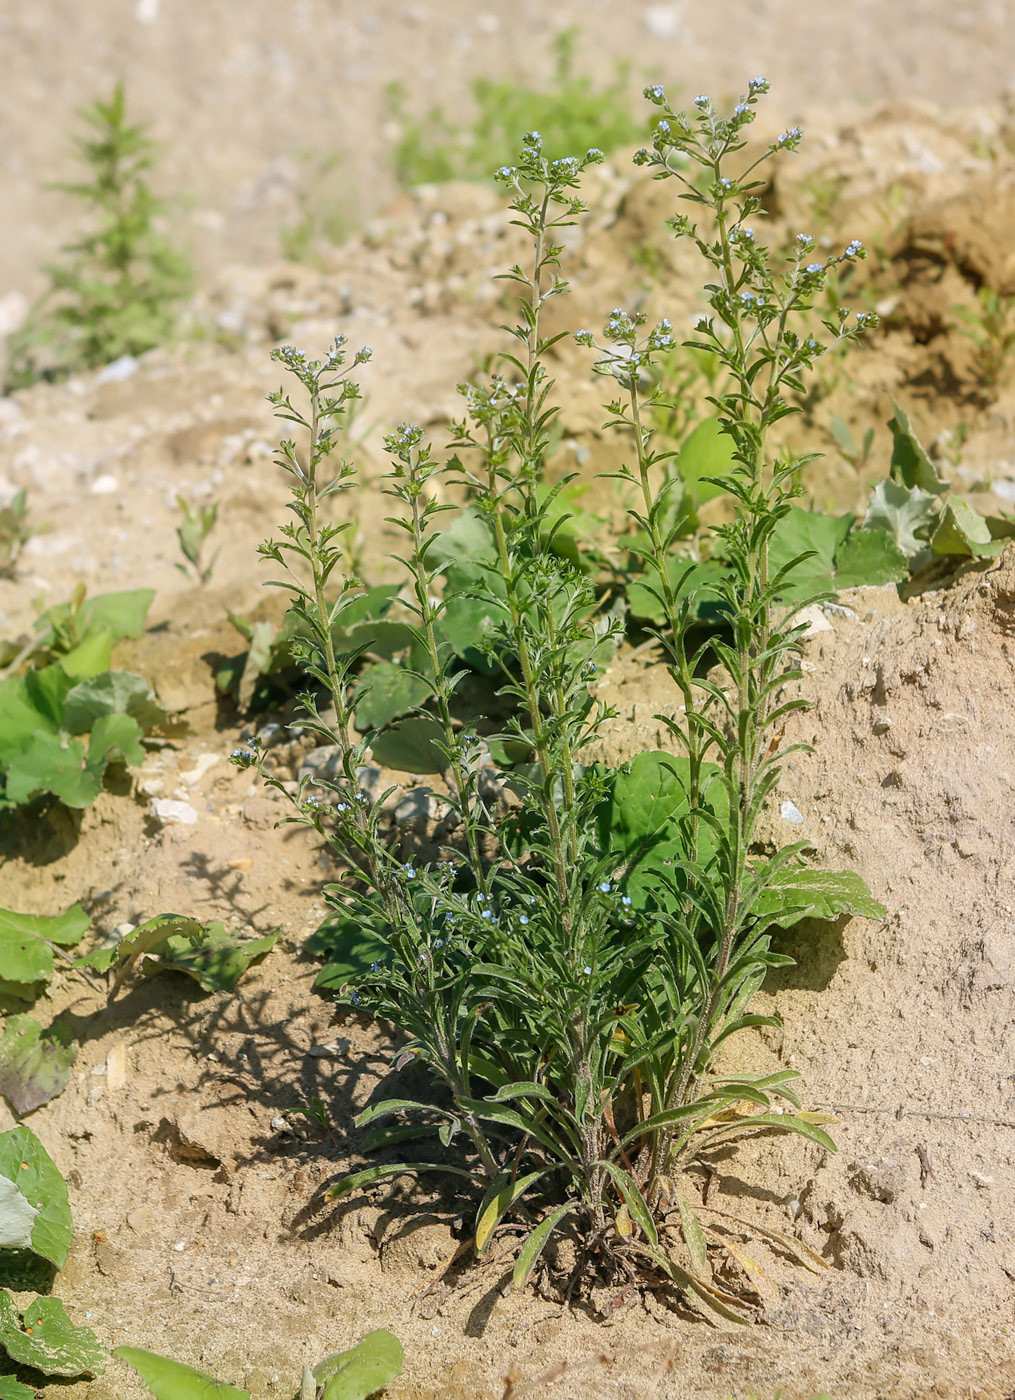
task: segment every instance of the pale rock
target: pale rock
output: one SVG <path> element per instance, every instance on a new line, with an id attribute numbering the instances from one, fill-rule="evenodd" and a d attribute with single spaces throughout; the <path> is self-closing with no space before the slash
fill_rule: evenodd
<path id="1" fill-rule="evenodd" d="M 195 825 L 198 819 L 198 814 L 195 808 L 186 802 L 167 798 L 152 798 L 149 809 L 153 818 L 162 825 L 180 824 L 185 825 Z"/>
<path id="2" fill-rule="evenodd" d="M 137 372 L 139 365 L 137 358 L 132 355 L 125 354 L 112 361 L 99 371 L 95 378 L 95 384 L 116 383 L 127 380 Z"/>

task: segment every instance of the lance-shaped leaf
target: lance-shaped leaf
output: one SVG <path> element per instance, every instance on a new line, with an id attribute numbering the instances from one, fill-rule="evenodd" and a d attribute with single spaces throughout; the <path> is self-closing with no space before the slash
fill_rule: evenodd
<path id="1" fill-rule="evenodd" d="M 524 1287 L 530 1277 L 541 1254 L 553 1233 L 564 1217 L 574 1209 L 572 1203 L 566 1203 L 555 1208 L 538 1224 L 528 1236 L 516 1261 L 512 1277 L 512 1287 L 516 1289 Z"/>
<path id="2" fill-rule="evenodd" d="M 24 1309 L 20 1318 L 13 1297 L 0 1291 L 0 1343 L 12 1359 L 22 1365 L 33 1367 L 47 1375 L 70 1377 L 101 1374 L 105 1369 L 108 1353 L 89 1328 L 75 1326 L 70 1320 L 61 1301 L 51 1297 L 39 1297 Z"/>
<path id="3" fill-rule="evenodd" d="M 17 1015 L 7 1018 L 0 1044 L 0 1093 L 19 1116 L 24 1116 L 62 1092 L 69 1080 L 78 1051 L 78 1045 L 69 1028 L 57 1021 L 46 1031 L 29 1015 Z"/>
<path id="4" fill-rule="evenodd" d="M 492 1240 L 496 1227 L 512 1204 L 536 1181 L 545 1175 L 545 1171 L 534 1171 L 514 1181 L 506 1172 L 499 1175 L 490 1186 L 477 1212 L 475 1232 L 475 1246 L 477 1255 L 483 1256 Z"/>
<path id="5" fill-rule="evenodd" d="M 185 1364 L 143 1349 L 126 1346 L 114 1348 L 113 1354 L 130 1365 L 137 1373 L 148 1391 L 159 1400 L 250 1400 L 249 1393 L 215 1379 L 200 1371 Z"/>
<path id="6" fill-rule="evenodd" d="M 73 1235 L 66 1185 L 60 1173 L 39 1140 L 28 1127 L 20 1126 L 0 1135 L 0 1179 L 8 1184 L 0 1198 L 0 1241 L 12 1230 L 24 1236 L 25 1203 L 35 1212 L 27 1238 L 14 1239 L 6 1248 L 26 1248 L 60 1268 L 64 1265 Z M 11 1185 L 17 1194 L 10 1194 Z"/>

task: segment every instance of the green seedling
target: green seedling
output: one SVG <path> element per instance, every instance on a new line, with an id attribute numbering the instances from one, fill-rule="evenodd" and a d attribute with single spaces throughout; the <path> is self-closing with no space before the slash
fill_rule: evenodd
<path id="1" fill-rule="evenodd" d="M 28 512 L 26 491 L 22 489 L 14 494 L 6 506 L 0 507 L 0 578 L 13 579 L 16 575 L 16 567 L 21 551 L 32 535 L 32 530 L 27 521 Z"/>
<path id="2" fill-rule="evenodd" d="M 129 975 L 139 965 L 143 976 L 150 977 L 164 971 L 177 971 L 191 976 L 205 992 L 232 991 L 247 970 L 263 961 L 276 943 L 279 932 L 252 939 L 245 939 L 237 931 L 229 931 L 217 920 L 204 925 L 191 918 L 172 914 L 163 914 L 146 921 L 117 941 L 102 947 L 81 961 L 80 966 L 98 973 L 106 973 L 115 969 L 109 996 L 114 998 Z"/>
<path id="3" fill-rule="evenodd" d="M 956 304 L 951 308 L 958 321 L 957 330 L 974 345 L 975 365 L 982 393 L 989 402 L 994 399 L 1010 375 L 1015 347 L 1015 295 L 1006 295 L 986 286 L 978 288 L 976 308 L 971 308 Z"/>
<path id="4" fill-rule="evenodd" d="M 337 1149 L 342 1150 L 341 1146 L 332 1126 L 330 1114 L 327 1107 L 321 1099 L 315 1096 L 311 1100 L 309 1105 L 300 1104 L 289 1111 L 316 1123 L 328 1135 Z"/>
<path id="5" fill-rule="evenodd" d="M 839 415 L 832 415 L 828 429 L 830 435 L 844 460 L 859 474 L 866 468 L 874 441 L 874 429 L 870 425 L 866 430 L 860 443 L 857 443 L 848 424 Z"/>
<path id="6" fill-rule="evenodd" d="M 155 147 L 144 126 L 128 123 L 123 85 L 117 84 L 108 100 L 97 99 L 79 113 L 92 132 L 76 142 L 77 156 L 88 168 L 88 179 L 54 186 L 77 198 L 93 227 L 78 242 L 63 249 L 63 260 L 46 268 L 51 286 L 32 311 L 25 328 L 9 340 L 8 387 L 18 387 L 38 379 L 103 365 L 126 355 L 136 356 L 166 342 L 174 334 L 179 304 L 189 293 L 193 277 L 185 258 L 159 231 L 166 205 L 154 195 L 143 175 L 153 164 Z"/>
<path id="7" fill-rule="evenodd" d="M 216 525 L 219 507 L 217 501 L 194 509 L 182 494 L 176 494 L 176 501 L 183 515 L 183 521 L 176 531 L 181 549 L 187 564 L 177 563 L 176 567 L 187 576 L 192 576 L 202 585 L 207 584 L 211 578 L 217 555 L 205 566 L 201 561 L 206 540 Z"/>
<path id="8" fill-rule="evenodd" d="M 812 868 L 804 841 L 763 856 L 754 848 L 756 824 L 779 779 L 781 726 L 806 701 L 786 689 L 799 681 L 800 612 L 852 558 L 840 559 L 855 522 L 835 522 L 810 579 L 795 580 L 810 551 L 795 552 L 799 459 L 776 448 L 771 429 L 797 406 L 802 382 L 825 353 L 856 340 L 876 318 L 836 309 L 816 336 L 811 311 L 832 270 L 863 255 L 858 243 L 816 262 L 813 239 L 801 237 L 784 266 L 774 262 L 753 231 L 761 213 L 759 165 L 797 147 L 801 133 L 788 131 L 750 164 L 741 153 L 766 82 L 757 79 L 730 116 L 702 96 L 690 114 L 670 110 L 661 87 L 647 90 L 661 120 L 639 163 L 678 181 L 701 223 L 677 214 L 670 227 L 702 255 L 711 310 L 691 344 L 721 365 L 707 451 L 717 477 L 692 457 L 668 475 L 649 422 L 659 357 L 677 349 L 671 324 L 615 309 L 600 336 L 578 332 L 610 394 L 606 412 L 628 458 L 617 474 L 634 503 L 631 513 L 680 717 L 667 721 L 676 753 L 646 752 L 618 771 L 588 760 L 609 713 L 597 699 L 596 676 L 621 637 L 621 616 L 605 610 L 587 569 L 556 542 L 566 520 L 556 506 L 571 478 L 546 479 L 556 413 L 544 306 L 568 291 L 560 270 L 567 228 L 584 214 L 578 183 L 601 152 L 550 160 L 538 131 L 524 136 L 519 161 L 496 172 L 530 253 L 504 275 L 520 299 L 508 349 L 487 379 L 460 386 L 466 404 L 449 461 L 410 423 L 389 433 L 391 525 L 401 536 L 409 673 L 429 691 L 401 720 L 359 733 L 362 651 L 337 645 L 365 594 L 343 559 L 346 526 L 333 525 L 332 499 L 357 487 L 356 463 L 331 456 L 343 419 L 360 392 L 350 374 L 371 352 L 347 353 L 343 337 L 317 362 L 290 346 L 273 355 L 299 388 L 270 398 L 308 445 L 283 440 L 277 461 L 289 479 L 291 519 L 261 550 L 290 596 L 301 639 L 293 651 L 310 684 L 298 724 L 335 749 L 328 775 L 290 789 L 267 769 L 256 743 L 233 754 L 290 802 L 290 821 L 313 828 L 337 850 L 347 875 L 330 889 L 333 986 L 338 999 L 399 1028 L 396 1069 L 414 1063 L 419 1097 L 377 1099 L 358 1118 L 372 1149 L 421 1138 L 424 1149 L 358 1169 L 331 1190 L 338 1199 L 405 1172 L 451 1177 L 475 1199 L 474 1248 L 484 1256 L 505 1226 L 523 1233 L 512 1276 L 517 1288 L 553 1263 L 562 1233 L 577 1243 L 580 1276 L 628 1282 L 640 1269 L 666 1277 L 705 1311 L 742 1322 L 754 1313 L 715 1270 L 725 1255 L 758 1279 L 764 1270 L 692 1196 L 683 1171 L 698 1151 L 762 1133 L 793 1133 L 829 1153 L 828 1115 L 803 1110 L 789 1069 L 772 1074 L 724 1071 L 716 1052 L 732 1034 L 773 1022 L 750 1008 L 768 969 L 789 960 L 771 949 L 773 931 L 805 917 L 883 916 L 858 875 Z M 382 834 L 382 805 L 358 781 L 368 760 L 442 774 L 452 817 L 437 857 L 407 860 Z M 729 680 L 707 682 L 695 630 L 704 582 L 689 564 L 672 579 L 684 497 L 715 487 L 730 498 L 733 521 L 715 533 L 719 576 L 708 576 L 726 628 L 709 643 Z M 456 707 L 469 668 L 496 677 L 511 715 L 499 728 Z M 737 1231 L 778 1246 L 817 1272 L 826 1262 L 795 1237 L 738 1221 Z M 490 799 L 491 764 L 515 801 L 507 813 Z M 468 510 L 448 505 L 452 480 L 467 486 Z M 431 1160 L 424 1148 L 429 1137 L 455 1153 Z M 667 1244 L 667 1225 L 684 1237 L 679 1256 Z"/>
<path id="9" fill-rule="evenodd" d="M 298 263 L 315 263 L 326 248 L 344 242 L 353 231 L 355 221 L 350 213 L 350 198 L 336 174 L 341 169 L 342 155 L 319 156 L 309 152 L 301 152 L 299 158 L 306 172 L 297 195 L 298 217 L 281 231 L 280 241 L 283 258 Z"/>

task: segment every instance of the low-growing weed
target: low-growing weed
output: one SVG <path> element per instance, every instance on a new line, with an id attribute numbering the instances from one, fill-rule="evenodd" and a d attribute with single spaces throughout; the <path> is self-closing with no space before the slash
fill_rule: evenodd
<path id="1" fill-rule="evenodd" d="M 51 287 L 33 309 L 25 327 L 8 341 L 8 387 L 19 387 L 40 378 L 103 365 L 123 355 L 137 355 L 166 342 L 174 332 L 179 304 L 189 293 L 193 279 L 187 261 L 159 229 L 166 207 L 150 188 L 143 174 L 153 165 L 155 147 L 143 125 L 128 123 L 123 85 L 117 84 L 108 100 L 97 99 L 79 113 L 93 133 L 76 141 L 77 156 L 88 169 L 87 180 L 54 186 L 75 196 L 94 225 L 81 239 L 63 250 L 64 259 L 46 268 Z"/>
<path id="2" fill-rule="evenodd" d="M 706 1218 L 683 1173 L 693 1155 L 760 1133 L 792 1132 L 831 1152 L 827 1115 L 802 1112 L 789 1068 L 769 1074 L 729 1073 L 719 1050 L 739 1030 L 772 1023 L 749 1007 L 769 968 L 789 960 L 771 950 L 772 930 L 803 919 L 884 913 L 856 874 L 811 869 L 803 841 L 764 856 L 754 846 L 757 821 L 779 778 L 781 726 L 807 702 L 798 695 L 799 613 L 859 551 L 898 556 L 883 532 L 836 525 L 817 570 L 799 541 L 798 459 L 774 451 L 769 432 L 795 405 L 803 378 L 830 347 L 854 341 L 875 318 L 836 311 L 819 337 L 800 331 L 831 270 L 862 255 L 859 243 L 817 262 L 812 239 L 801 236 L 786 264 L 777 268 L 749 222 L 760 213 L 758 165 L 799 144 L 800 132 L 787 132 L 749 164 L 738 156 L 766 83 L 759 78 L 728 117 L 702 96 L 690 114 L 670 110 L 662 87 L 646 92 L 660 110 L 652 147 L 636 159 L 678 182 L 701 222 L 677 214 L 672 231 L 693 241 L 707 267 L 711 315 L 700 324 L 692 348 L 723 366 L 711 444 L 720 474 L 701 471 L 698 486 L 728 494 L 736 517 L 716 534 L 717 564 L 678 558 L 687 483 L 652 441 L 653 366 L 676 347 L 671 325 L 616 308 L 599 337 L 579 331 L 611 393 L 607 414 L 631 453 L 617 474 L 634 499 L 635 543 L 681 715 L 666 722 L 678 753 L 646 752 L 614 770 L 588 756 L 610 714 L 596 698 L 595 678 L 620 639 L 620 616 L 605 610 L 587 569 L 558 543 L 568 519 L 558 504 L 569 478 L 549 483 L 544 471 L 556 410 L 542 308 L 568 290 L 559 270 L 563 231 L 584 213 L 578 182 L 602 153 L 549 160 L 539 132 L 525 136 L 519 161 L 496 172 L 531 243 L 530 261 L 503 274 L 520 295 L 512 346 L 488 381 L 461 386 L 466 405 L 449 462 L 437 457 L 418 426 L 402 425 L 386 439 L 393 466 L 387 478 L 409 601 L 406 717 L 385 730 L 382 712 L 357 724 L 373 695 L 359 670 L 362 648 L 335 646 L 365 597 L 342 552 L 347 526 L 325 517 L 325 503 L 357 486 L 356 465 L 331 457 L 343 417 L 358 391 L 343 337 L 322 361 L 288 346 L 273 355 L 301 386 L 300 402 L 281 389 L 270 399 L 305 441 L 281 443 L 294 517 L 260 552 L 279 569 L 300 634 L 291 648 L 311 685 L 299 724 L 333 747 L 330 775 L 288 791 L 251 742 L 232 756 L 291 801 L 290 821 L 316 828 L 342 855 L 347 874 L 331 889 L 334 980 L 340 999 L 395 1025 L 407 1040 L 395 1063 L 425 1068 L 431 1090 L 372 1102 L 358 1120 L 374 1150 L 422 1137 L 444 1152 L 380 1160 L 333 1187 L 343 1197 L 396 1174 L 431 1172 L 463 1182 L 475 1201 L 474 1246 L 483 1257 L 503 1229 L 522 1232 L 513 1281 L 522 1286 L 562 1230 L 579 1246 L 566 1292 L 588 1273 L 621 1282 L 654 1269 L 702 1307 L 743 1322 L 751 1308 L 712 1272 L 717 1251 L 757 1280 L 759 1265 Z M 443 773 L 456 830 L 436 860 L 404 860 L 381 837 L 381 805 L 360 786 L 359 771 L 370 756 L 397 768 Z M 514 713 L 499 731 L 456 707 L 466 665 L 495 675 Z M 724 676 L 706 680 L 694 629 L 702 597 L 710 595 L 723 626 L 707 643 Z M 739 1224 L 818 1270 L 825 1262 L 791 1236 Z M 448 527 L 439 484 L 452 477 L 471 500 Z M 490 796 L 490 764 L 515 799 L 506 818 Z"/>
<path id="3" fill-rule="evenodd" d="M 561 31 L 554 40 L 555 76 L 545 91 L 506 81 L 476 78 L 471 89 L 477 112 L 471 128 L 450 125 L 440 108 L 432 108 L 423 121 L 416 121 L 405 114 L 405 90 L 400 83 L 392 83 L 387 90 L 393 116 L 402 129 L 393 153 L 396 175 L 403 186 L 460 178 L 489 179 L 491 171 L 509 159 L 520 130 L 536 129 L 542 134 L 545 148 L 555 153 L 599 147 L 608 152 L 633 143 L 644 135 L 644 125 L 631 117 L 624 65 L 620 65 L 615 83 L 598 89 L 590 78 L 573 72 L 578 30 L 573 27 Z"/>
<path id="4" fill-rule="evenodd" d="M 51 608 L 39 618 L 36 638 L 9 664 L 0 691 L 0 810 L 25 804 L 38 794 L 50 793 L 70 808 L 88 807 L 99 794 L 109 763 L 141 764 L 146 754 L 141 740 L 154 732 L 166 732 L 170 723 L 147 681 L 133 673 L 110 669 L 113 645 L 122 638 L 139 636 L 154 593 L 145 590 L 87 597 L 81 584 L 68 603 Z M 31 664 L 21 674 L 18 667 L 31 656 Z"/>

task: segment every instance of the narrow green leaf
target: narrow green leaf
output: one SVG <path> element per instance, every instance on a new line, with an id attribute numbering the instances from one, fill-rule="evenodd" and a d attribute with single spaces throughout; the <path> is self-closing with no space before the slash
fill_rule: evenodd
<path id="1" fill-rule="evenodd" d="M 572 1203 L 566 1203 L 555 1208 L 538 1224 L 528 1236 L 516 1261 L 512 1277 L 512 1288 L 521 1289 L 527 1283 L 542 1252 L 560 1221 L 574 1209 Z"/>
<path id="2" fill-rule="evenodd" d="M 507 1173 L 501 1174 L 490 1186 L 477 1211 L 475 1233 L 475 1246 L 477 1255 L 483 1256 L 490 1244 L 496 1227 L 512 1204 L 535 1182 L 545 1175 L 545 1171 L 534 1171 L 512 1182 Z"/>
<path id="3" fill-rule="evenodd" d="M 475 1181 L 474 1175 L 466 1170 L 436 1163 L 399 1163 L 371 1167 L 352 1174 L 328 1189 L 327 1196 L 332 1199 L 341 1199 L 384 1178 L 397 1175 L 410 1175 L 426 1171 L 437 1171 L 462 1177 L 470 1181 Z"/>
<path id="4" fill-rule="evenodd" d="M 704 1231 L 696 1215 L 685 1198 L 681 1196 L 678 1200 L 678 1208 L 684 1240 L 689 1252 L 695 1273 L 707 1278 L 711 1277 L 711 1270 Z"/>
<path id="5" fill-rule="evenodd" d="M 213 1378 L 205 1373 L 182 1363 L 143 1349 L 127 1346 L 114 1347 L 112 1354 L 130 1365 L 137 1373 L 148 1391 L 159 1400 L 250 1400 L 249 1393 Z"/>

